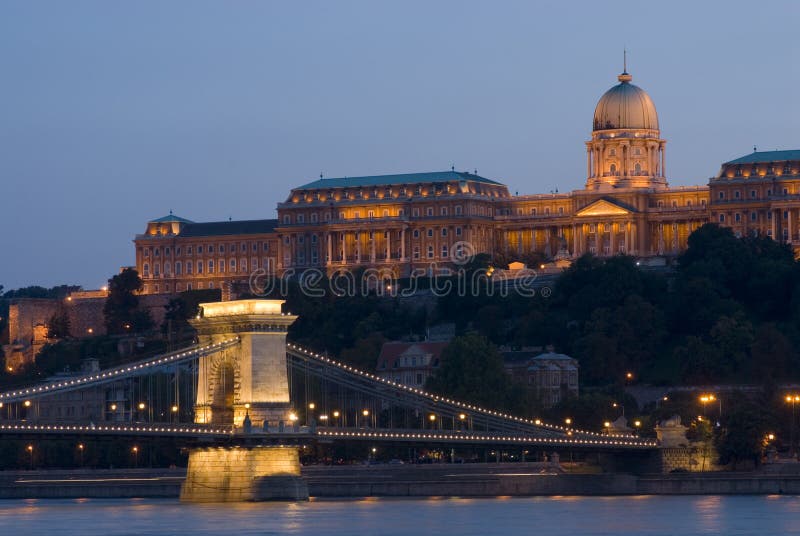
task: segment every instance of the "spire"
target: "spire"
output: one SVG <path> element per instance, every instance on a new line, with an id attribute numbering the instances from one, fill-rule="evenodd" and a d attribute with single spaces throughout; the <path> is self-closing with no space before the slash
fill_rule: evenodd
<path id="1" fill-rule="evenodd" d="M 627 72 L 627 51 L 624 47 L 623 52 L 623 71 L 618 77 L 618 81 L 621 83 L 628 83 L 632 80 L 632 76 Z"/>

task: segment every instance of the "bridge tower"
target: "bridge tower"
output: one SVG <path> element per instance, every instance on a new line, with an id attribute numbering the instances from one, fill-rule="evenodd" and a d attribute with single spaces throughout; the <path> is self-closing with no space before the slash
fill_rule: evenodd
<path id="1" fill-rule="evenodd" d="M 280 421 L 288 422 L 291 407 L 286 363 L 286 336 L 288 328 L 298 317 L 280 312 L 283 300 L 251 300 L 243 300 L 200 304 L 201 314 L 190 322 L 197 331 L 200 344 L 208 344 L 238 336 L 241 340 L 240 345 L 209 356 L 202 357 L 199 363 L 197 399 L 195 409 L 195 422 L 209 424 L 231 424 L 240 428 L 247 413 L 255 426 L 260 426 L 265 419 L 275 426 Z"/>
<path id="2" fill-rule="evenodd" d="M 208 344 L 238 336 L 241 341 L 239 345 L 199 359 L 195 421 L 199 423 L 228 424 L 242 430 L 246 414 L 254 427 L 262 427 L 265 420 L 273 428 L 281 421 L 287 422 L 291 411 L 286 358 L 286 330 L 298 317 L 280 312 L 283 300 L 261 300 L 254 299 L 201 304 L 201 314 L 190 322 L 197 329 L 200 344 Z M 301 477 L 298 448 L 290 444 L 261 445 L 243 430 L 241 443 L 229 442 L 223 446 L 196 447 L 190 450 L 187 476 L 181 491 L 181 500 L 188 502 L 227 502 L 308 499 L 308 489 Z"/>

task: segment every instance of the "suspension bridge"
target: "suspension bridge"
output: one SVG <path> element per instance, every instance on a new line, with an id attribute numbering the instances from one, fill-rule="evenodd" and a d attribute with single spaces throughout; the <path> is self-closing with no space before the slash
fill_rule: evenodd
<path id="1" fill-rule="evenodd" d="M 22 437 L 113 436 L 182 438 L 191 444 L 188 475 L 182 495 L 183 500 L 252 500 L 304 495 L 299 476 L 298 445 L 314 442 L 330 442 L 451 447 L 457 446 L 526 447 L 621 452 L 655 450 L 657 442 L 632 435 L 610 436 L 507 414 L 464 401 L 455 400 L 383 378 L 286 341 L 287 329 L 298 317 L 282 312 L 282 300 L 242 300 L 201 305 L 201 314 L 190 322 L 197 331 L 197 344 L 181 350 L 114 367 L 66 376 L 0 393 L 0 435 Z"/>

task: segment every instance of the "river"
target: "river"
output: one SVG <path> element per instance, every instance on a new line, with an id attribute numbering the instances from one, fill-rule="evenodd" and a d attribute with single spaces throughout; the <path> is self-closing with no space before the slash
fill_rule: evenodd
<path id="1" fill-rule="evenodd" d="M 0 534 L 19 535 L 177 535 L 234 534 L 238 536 L 255 535 L 383 535 L 388 536 L 457 535 L 461 536 L 562 535 L 767 535 L 800 534 L 800 496 L 618 496 L 614 497 L 560 497 L 463 499 L 455 498 L 333 500 L 315 500 L 305 503 L 182 504 L 175 500 L 0 500 Z"/>

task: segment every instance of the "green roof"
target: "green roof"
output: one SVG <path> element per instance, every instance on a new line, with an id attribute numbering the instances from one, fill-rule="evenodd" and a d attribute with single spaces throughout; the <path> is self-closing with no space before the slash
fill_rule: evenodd
<path id="1" fill-rule="evenodd" d="M 295 188 L 295 190 L 353 187 L 362 186 L 378 186 L 398 184 L 437 183 L 466 180 L 502 186 L 501 183 L 467 172 L 445 171 L 443 172 L 413 173 L 356 177 L 322 178 Z"/>
<path id="2" fill-rule="evenodd" d="M 187 219 L 176 216 L 171 213 L 169 215 L 149 221 L 152 223 L 170 223 L 175 222 L 188 224 L 195 223 Z"/>
<path id="3" fill-rule="evenodd" d="M 252 220 L 234 221 L 191 223 L 184 226 L 180 233 L 180 237 L 194 237 L 217 236 L 258 234 L 273 233 L 277 225 L 278 219 L 269 219 L 267 220 Z"/>
<path id="4" fill-rule="evenodd" d="M 800 150 L 783 150 L 781 151 L 756 151 L 747 155 L 725 163 L 724 165 L 735 164 L 746 164 L 768 162 L 779 161 L 800 160 Z"/>

